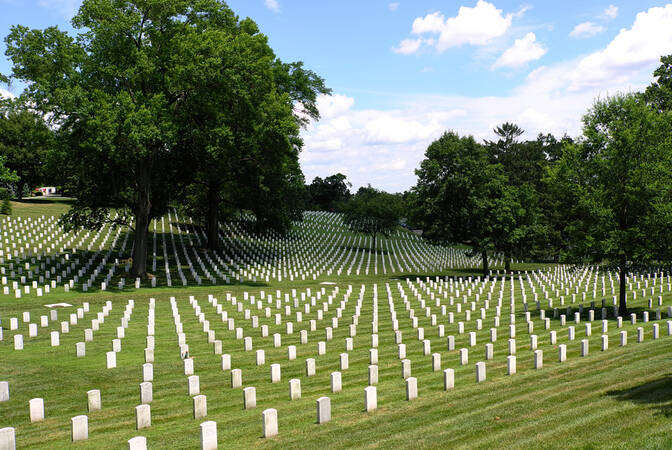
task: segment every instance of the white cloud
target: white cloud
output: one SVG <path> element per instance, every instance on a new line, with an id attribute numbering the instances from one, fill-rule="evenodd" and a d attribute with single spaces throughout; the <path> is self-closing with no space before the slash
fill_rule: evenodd
<path id="1" fill-rule="evenodd" d="M 391 2 L 393 3 L 389 3 L 388 7 L 390 11 L 395 11 L 399 9 L 400 3 L 398 2 Z"/>
<path id="2" fill-rule="evenodd" d="M 479 0 L 475 7 L 460 6 L 457 16 L 447 18 L 439 11 L 415 19 L 412 25 L 412 34 L 438 34 L 438 40 L 425 40 L 421 42 L 430 45 L 434 45 L 436 49 L 440 53 L 452 47 L 458 47 L 466 44 L 478 46 L 488 45 L 493 39 L 501 36 L 510 28 L 513 14 L 503 15 L 501 10 L 497 9 L 494 5 L 483 0 Z M 521 15 L 527 9 L 523 7 L 520 12 Z M 413 53 L 419 49 L 419 44 L 415 51 L 404 54 Z M 411 40 L 405 39 L 402 43 Z"/>
<path id="3" fill-rule="evenodd" d="M 531 61 L 541 58 L 548 50 L 536 41 L 535 33 L 529 32 L 523 38 L 515 40 L 514 44 L 503 53 L 496 61 L 491 68 L 506 67 L 511 67 L 513 68 L 520 67 Z"/>
<path id="4" fill-rule="evenodd" d="M 406 55 L 416 53 L 419 49 L 423 42 L 423 38 L 414 39 L 408 38 L 410 39 L 405 39 L 401 41 L 398 47 L 393 48 L 393 52 Z"/>
<path id="5" fill-rule="evenodd" d="M 4 98 L 11 99 L 16 98 L 16 96 L 8 90 L 0 88 L 0 98 Z"/>
<path id="6" fill-rule="evenodd" d="M 416 183 L 414 171 L 422 160 L 428 145 L 446 130 L 454 130 L 461 135 L 472 135 L 479 140 L 495 138 L 491 130 L 506 121 L 515 122 L 525 130 L 524 139 L 534 139 L 538 133 L 552 133 L 559 138 L 565 133 L 575 137 L 581 133 L 581 119 L 598 96 L 641 90 L 652 81 L 652 72 L 659 64 L 659 56 L 672 53 L 672 4 L 665 7 L 654 7 L 638 14 L 630 28 L 624 29 L 604 48 L 596 52 L 532 71 L 522 84 L 506 95 L 473 97 L 458 95 L 411 95 L 400 97 L 395 93 L 396 108 L 388 110 L 375 109 L 357 110 L 354 98 L 342 95 L 320 98 L 318 102 L 324 120 L 309 126 L 304 133 L 305 145 L 300 157 L 302 168 L 308 181 L 317 176 L 324 177 L 338 172 L 345 173 L 356 189 L 369 183 L 378 188 L 394 192 L 406 190 Z"/>
<path id="7" fill-rule="evenodd" d="M 610 20 L 615 19 L 618 15 L 619 10 L 617 6 L 613 5 L 609 5 L 603 12 L 602 17 L 605 20 Z"/>
<path id="8" fill-rule="evenodd" d="M 588 22 L 584 22 L 575 26 L 573 30 L 568 35 L 575 38 L 586 38 L 594 36 L 607 30 L 605 27 L 589 21 Z"/>
<path id="9" fill-rule="evenodd" d="M 265 6 L 270 10 L 276 13 L 280 12 L 280 6 L 278 0 L 265 0 Z"/>

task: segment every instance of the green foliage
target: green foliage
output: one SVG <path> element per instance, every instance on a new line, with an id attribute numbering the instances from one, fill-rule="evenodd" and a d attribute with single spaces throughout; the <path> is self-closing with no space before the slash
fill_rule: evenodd
<path id="1" fill-rule="evenodd" d="M 484 263 L 483 272 L 487 272 L 487 251 L 494 248 L 496 238 L 507 232 L 506 221 L 516 214 L 519 208 L 518 202 L 511 191 L 507 191 L 506 178 L 500 165 L 491 163 L 484 146 L 476 142 L 472 136 L 460 137 L 456 132 L 446 132 L 429 146 L 425 153 L 425 157 L 416 173 L 419 180 L 413 189 L 416 194 L 414 210 L 414 220 L 424 231 L 424 236 L 434 241 L 466 244 L 476 253 L 481 253 Z"/>
<path id="2" fill-rule="evenodd" d="M 132 217 L 135 234 L 132 275 L 145 276 L 148 223 L 165 212 L 171 198 L 192 201 L 191 209 L 206 216 L 210 235 L 216 241 L 218 215 L 253 199 L 253 211 L 265 222 L 284 225 L 296 214 L 296 205 L 282 202 L 284 194 L 294 193 L 303 180 L 298 164 L 299 128 L 308 119 L 293 113 L 299 102 L 308 118 L 318 118 L 316 95 L 329 92 L 322 79 L 298 63 L 283 64 L 275 56 L 252 19 L 239 20 L 226 4 L 217 0 L 144 1 L 110 2 L 106 0 L 85 0 L 72 23 L 80 31 L 76 40 L 54 27 L 39 31 L 16 25 L 6 39 L 7 54 L 14 64 L 12 77 L 28 83 L 25 96 L 59 124 L 59 146 L 54 160 L 67 164 L 68 176 L 64 188 L 78 195 L 72 212 L 62 219 L 71 226 L 97 227 L 107 220 L 111 207 L 128 210 L 127 223 Z"/>
<path id="3" fill-rule="evenodd" d="M 338 209 L 339 205 L 351 197 L 349 189 L 353 185 L 346 181 L 346 176 L 340 173 L 323 178 L 315 177 L 312 182 L 308 187 L 309 199 L 308 203 L 310 208 L 315 210 L 330 211 L 334 211 Z"/>
<path id="4" fill-rule="evenodd" d="M 563 195 L 566 225 L 565 230 L 571 245 L 567 248 L 566 257 L 575 260 L 606 261 L 618 267 L 623 282 L 627 269 L 632 262 L 640 264 L 652 261 L 669 261 L 672 254 L 670 211 L 672 207 L 672 143 L 669 138 L 670 115 L 658 113 L 648 107 L 640 94 L 628 94 L 597 101 L 584 118 L 584 138 L 578 145 L 565 145 L 561 159 L 553 171 L 556 195 Z M 628 310 L 623 296 L 620 305 L 623 311 Z"/>
<path id="5" fill-rule="evenodd" d="M 9 197 L 6 197 L 2 199 L 2 203 L 0 206 L 0 214 L 7 215 L 11 215 L 12 213 L 12 208 Z"/>
<path id="6" fill-rule="evenodd" d="M 370 185 L 367 187 L 361 187 L 356 194 L 342 204 L 340 208 L 344 214 L 343 219 L 345 223 L 351 231 L 371 235 L 373 238 L 373 247 L 375 250 L 375 241 L 377 233 L 387 236 L 397 228 L 403 211 L 402 206 L 403 201 L 400 195 L 392 194 L 374 189 Z"/>
<path id="7" fill-rule="evenodd" d="M 49 154 L 53 147 L 54 137 L 52 132 L 47 125 L 41 115 L 30 109 L 21 100 L 5 100 L 0 103 L 0 153 L 6 160 L 6 166 L 18 176 L 15 182 L 17 196 L 20 200 L 25 189 L 31 191 L 40 184 L 45 177 L 44 166 Z"/>

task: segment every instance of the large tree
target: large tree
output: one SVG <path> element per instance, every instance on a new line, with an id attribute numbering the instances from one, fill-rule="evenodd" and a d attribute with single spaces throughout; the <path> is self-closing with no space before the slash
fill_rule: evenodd
<path id="1" fill-rule="evenodd" d="M 354 196 L 343 202 L 340 208 L 343 213 L 343 221 L 351 231 L 370 235 L 372 239 L 372 249 L 376 250 L 376 238 L 379 233 L 387 237 L 399 226 L 399 222 L 403 212 L 402 208 L 403 200 L 400 194 L 392 194 L 372 188 L 370 185 L 366 187 L 361 187 Z"/>
<path id="2" fill-rule="evenodd" d="M 54 140 L 53 133 L 46 124 L 41 115 L 31 110 L 19 101 L 5 100 L 0 103 L 0 155 L 6 159 L 5 165 L 16 174 L 15 190 L 16 196 L 20 201 L 25 189 L 32 190 L 40 184 L 45 176 L 44 169 L 49 151 L 53 148 Z"/>
<path id="3" fill-rule="evenodd" d="M 666 248 L 660 243 L 671 241 L 667 237 L 670 232 L 669 213 L 672 209 L 672 145 L 668 139 L 671 123 L 669 114 L 660 114 L 650 108 L 640 94 L 629 94 L 599 99 L 584 117 L 583 138 L 579 144 L 564 146 L 562 158 L 553 171 L 557 194 L 566 197 L 566 233 L 569 238 L 568 255 L 578 261 L 606 262 L 618 267 L 620 282 L 619 310 L 621 314 L 627 313 L 626 292 L 626 277 L 631 266 L 669 259 L 671 247 Z"/>
<path id="4" fill-rule="evenodd" d="M 349 189 L 353 185 L 345 180 L 348 178 L 343 174 L 337 173 L 323 179 L 320 177 L 315 177 L 312 182 L 308 187 L 308 192 L 310 197 L 309 202 L 310 207 L 317 210 L 330 211 L 336 210 L 340 204 L 352 196 Z"/>
<path id="5" fill-rule="evenodd" d="M 219 245 L 218 225 L 220 217 L 242 209 L 253 211 L 257 217 L 257 225 L 267 224 L 284 230 L 291 219 L 298 218 L 294 211 L 303 207 L 290 200 L 298 179 L 303 190 L 303 178 L 298 163 L 298 153 L 302 145 L 299 135 L 300 126 L 310 119 L 319 119 L 319 114 L 316 105 L 318 95 L 330 93 L 321 78 L 298 63 L 286 64 L 277 59 L 253 21 L 246 19 L 239 23 L 234 22 L 212 31 L 214 43 L 206 42 L 201 43 L 220 63 L 207 66 L 199 75 L 204 80 L 198 94 L 187 99 L 183 108 L 178 141 L 191 165 L 194 177 L 185 181 L 189 184 L 185 198 L 191 212 L 204 223 L 208 238 L 208 248 L 217 249 Z M 262 201 L 270 196 L 273 201 Z"/>
<path id="6" fill-rule="evenodd" d="M 165 214 L 170 196 L 175 196 L 177 187 L 186 185 L 196 170 L 203 168 L 201 158 L 212 150 L 212 161 L 225 164 L 232 148 L 244 139 L 254 140 L 251 123 L 269 123 L 255 119 L 276 109 L 291 106 L 291 94 L 273 88 L 274 59 L 265 39 L 250 20 L 240 21 L 224 3 L 216 0 L 84 0 L 72 26 L 80 30 L 76 40 L 54 27 L 43 30 L 32 30 L 16 25 L 6 39 L 7 54 L 13 61 L 13 78 L 27 82 L 26 96 L 39 108 L 50 113 L 64 137 L 76 176 L 71 178 L 77 201 L 63 221 L 70 226 L 98 227 L 109 218 L 109 208 L 123 208 L 133 220 L 134 238 L 132 276 L 146 277 L 147 233 L 151 219 Z M 239 133 L 231 130 L 238 117 L 246 131 Z M 225 185 L 235 177 L 236 170 L 225 172 Z M 245 142 L 236 152 L 250 151 Z M 243 114 L 249 111 L 255 117 L 251 120 Z M 192 151 L 203 144 L 210 147 Z M 184 137 L 191 126 L 195 131 Z"/>
<path id="7" fill-rule="evenodd" d="M 469 245 L 473 254 L 480 254 L 482 258 L 482 267 L 484 275 L 488 275 L 488 251 L 494 249 L 495 238 L 503 233 L 510 214 L 516 214 L 516 200 L 510 193 L 505 196 L 506 178 L 500 164 L 492 163 L 484 146 L 476 142 L 472 136 L 460 137 L 456 132 L 446 132 L 429 146 L 420 167 L 416 172 L 418 180 L 414 188 L 415 194 L 414 220 L 423 230 L 425 236 L 434 241 Z"/>

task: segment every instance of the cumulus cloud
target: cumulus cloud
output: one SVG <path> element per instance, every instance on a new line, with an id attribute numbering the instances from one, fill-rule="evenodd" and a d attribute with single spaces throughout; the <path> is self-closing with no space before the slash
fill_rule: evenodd
<path id="1" fill-rule="evenodd" d="M 615 19 L 618 15 L 619 10 L 617 6 L 613 5 L 610 5 L 603 11 L 602 18 L 606 20 L 610 20 Z"/>
<path id="2" fill-rule="evenodd" d="M 573 30 L 568 35 L 575 38 L 586 38 L 594 36 L 607 30 L 605 27 L 589 21 L 588 22 L 584 22 L 575 26 Z"/>
<path id="3" fill-rule="evenodd" d="M 508 67 L 516 68 L 524 65 L 531 61 L 537 60 L 547 53 L 547 49 L 536 41 L 536 35 L 530 31 L 523 38 L 515 40 L 514 44 L 503 53 L 496 61 L 491 68 Z"/>
<path id="4" fill-rule="evenodd" d="M 412 25 L 412 34 L 419 35 L 431 34 L 439 36 L 435 39 L 427 39 L 423 41 L 414 40 L 432 46 L 440 53 L 452 47 L 457 47 L 467 44 L 477 46 L 487 45 L 494 39 L 503 35 L 511 26 L 513 14 L 504 14 L 491 3 L 484 0 L 479 0 L 474 7 L 460 6 L 457 16 L 445 18 L 444 14 L 438 11 L 415 19 Z M 414 53 L 420 49 L 420 44 L 411 52 L 411 47 L 405 46 L 410 51 L 404 54 Z M 402 44 L 411 40 L 405 39 Z M 521 14 L 525 11 L 523 7 Z"/>
<path id="5" fill-rule="evenodd" d="M 532 139 L 539 133 L 552 133 L 559 137 L 565 133 L 575 137 L 581 133 L 581 119 L 597 97 L 615 93 L 641 90 L 652 81 L 652 72 L 659 64 L 659 56 L 669 54 L 672 47 L 672 4 L 665 7 L 654 7 L 638 14 L 630 27 L 622 30 L 608 45 L 596 52 L 531 71 L 522 84 L 506 95 L 473 97 L 461 95 L 396 95 L 396 109 L 358 109 L 354 98 L 344 95 L 321 97 L 317 102 L 324 119 L 310 126 L 304 133 L 305 146 L 301 156 L 301 165 L 308 181 L 317 176 L 324 177 L 338 172 L 345 173 L 356 189 L 369 183 L 378 188 L 394 192 L 406 190 L 416 183 L 414 171 L 419 165 L 429 144 L 447 130 L 454 130 L 463 135 L 471 134 L 479 140 L 495 138 L 492 129 L 506 121 L 515 122 L 525 130 L 524 138 Z"/>
<path id="6" fill-rule="evenodd" d="M 395 11 L 399 8 L 400 4 L 399 2 L 393 2 L 388 4 L 388 7 L 390 11 Z"/>
<path id="7" fill-rule="evenodd" d="M 14 94 L 9 91 L 5 89 L 0 88 L 0 98 L 12 99 L 16 97 Z"/>
<path id="8" fill-rule="evenodd" d="M 265 0 L 265 6 L 270 10 L 276 13 L 280 12 L 280 6 L 278 1 L 276 0 Z"/>
<path id="9" fill-rule="evenodd" d="M 416 53 L 419 49 L 423 42 L 423 38 L 414 39 L 408 38 L 410 39 L 405 39 L 400 42 L 399 46 L 393 48 L 393 52 L 406 55 Z"/>

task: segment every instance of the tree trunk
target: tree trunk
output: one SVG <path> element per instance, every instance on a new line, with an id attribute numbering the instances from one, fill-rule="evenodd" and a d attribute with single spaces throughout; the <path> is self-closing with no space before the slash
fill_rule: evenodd
<path id="1" fill-rule="evenodd" d="M 487 251 L 483 249 L 481 253 L 482 259 L 483 274 L 486 278 L 489 274 L 489 267 Z"/>
<path id="2" fill-rule="evenodd" d="M 376 232 L 372 233 L 373 240 L 372 247 L 372 248 L 375 252 L 376 248 L 376 233 L 374 233 Z"/>
<path id="3" fill-rule="evenodd" d="M 510 273 L 511 271 L 511 257 L 509 252 L 508 251 L 504 253 L 505 265 L 505 273 Z"/>
<path id="4" fill-rule="evenodd" d="M 619 316 L 624 317 L 628 311 L 626 299 L 626 263 L 627 259 L 625 255 L 621 255 L 619 266 L 619 274 L 620 278 L 619 289 Z"/>
<path id="5" fill-rule="evenodd" d="M 138 191 L 136 204 L 134 209 L 135 223 L 134 248 L 133 246 L 131 275 L 134 277 L 147 278 L 147 272 L 148 229 L 150 220 L 151 208 L 151 177 L 149 164 L 146 163 L 142 164 L 138 172 Z"/>
<path id="6" fill-rule="evenodd" d="M 16 195 L 18 201 L 21 201 L 23 197 L 23 191 L 25 184 L 25 182 L 20 179 L 19 180 L 17 183 Z"/>
<path id="7" fill-rule="evenodd" d="M 208 210 L 206 223 L 207 235 L 207 248 L 215 251 L 219 249 L 218 217 L 219 207 L 219 185 L 208 185 Z"/>

